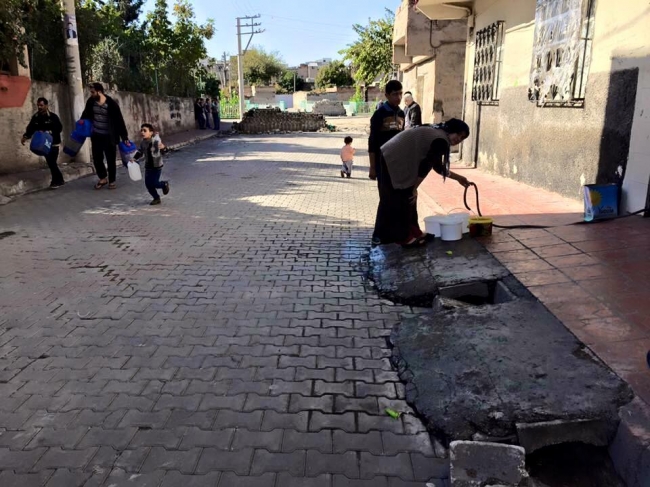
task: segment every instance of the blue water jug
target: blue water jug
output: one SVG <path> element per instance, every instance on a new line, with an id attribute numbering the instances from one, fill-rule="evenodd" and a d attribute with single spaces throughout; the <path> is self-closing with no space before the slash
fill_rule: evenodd
<path id="1" fill-rule="evenodd" d="M 78 153 L 83 145 L 87 137 L 80 136 L 76 131 L 73 131 L 66 143 L 64 147 L 63 152 L 67 155 L 71 157 L 75 157 Z"/>
<path id="2" fill-rule="evenodd" d="M 51 150 L 53 138 L 49 133 L 38 131 L 33 136 L 31 140 L 30 146 L 30 150 L 35 154 L 39 156 L 47 156 Z"/>
<path id="3" fill-rule="evenodd" d="M 83 137 L 86 138 L 92 136 L 92 121 L 85 119 L 79 119 L 75 125 L 75 128 L 73 132 L 75 134 L 79 137 Z"/>
<path id="4" fill-rule="evenodd" d="M 137 150 L 136 144 L 130 141 L 124 142 L 119 142 L 119 150 L 122 161 L 125 166 L 133 159 L 133 157 Z"/>

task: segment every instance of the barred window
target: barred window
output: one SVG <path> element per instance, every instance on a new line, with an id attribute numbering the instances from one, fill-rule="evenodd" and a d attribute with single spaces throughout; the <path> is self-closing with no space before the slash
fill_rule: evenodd
<path id="1" fill-rule="evenodd" d="M 472 100 L 484 104 L 494 104 L 498 103 L 499 97 L 499 84 L 501 71 L 504 35 L 504 21 L 499 21 L 476 32 L 474 68 L 472 90 Z"/>
<path id="2" fill-rule="evenodd" d="M 584 102 L 587 78 L 590 64 L 594 22 L 594 8 L 595 0 L 537 0 L 536 19 L 533 54 L 529 87 L 529 99 L 540 106 L 555 105 L 581 106 Z"/>

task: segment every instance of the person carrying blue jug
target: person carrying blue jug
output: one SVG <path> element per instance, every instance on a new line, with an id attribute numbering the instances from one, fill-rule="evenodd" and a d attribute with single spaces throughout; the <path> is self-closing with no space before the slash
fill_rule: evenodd
<path id="1" fill-rule="evenodd" d="M 60 119 L 55 113 L 50 112 L 49 107 L 49 101 L 42 97 L 37 99 L 37 112 L 32 117 L 21 140 L 21 144 L 24 145 L 26 141 L 32 138 L 35 133 L 40 131 L 49 133 L 52 137 L 52 145 L 48 153 L 45 157 L 48 166 L 52 177 L 50 187 L 52 189 L 56 189 L 64 185 L 64 178 L 57 164 L 59 153 L 59 147 L 61 143 L 61 133 L 63 129 Z"/>
<path id="2" fill-rule="evenodd" d="M 112 98 L 105 94 L 103 86 L 99 83 L 94 83 L 89 86 L 91 95 L 80 118 L 92 121 L 92 129 L 91 142 L 93 163 L 99 180 L 94 187 L 98 190 L 107 185 L 109 189 L 116 189 L 116 165 L 117 151 L 116 147 L 120 140 L 125 143 L 129 141 L 127 128 L 118 103 Z M 104 155 L 106 159 L 107 168 L 104 164 Z"/>

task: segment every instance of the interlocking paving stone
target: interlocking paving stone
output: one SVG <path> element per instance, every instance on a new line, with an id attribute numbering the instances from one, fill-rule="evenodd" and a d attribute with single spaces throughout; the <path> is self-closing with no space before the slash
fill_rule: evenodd
<path id="1" fill-rule="evenodd" d="M 164 171 L 173 188 L 160 207 L 149 208 L 146 192 L 120 169 L 117 191 L 92 191 L 92 178 L 73 182 L 60 191 L 28 195 L 0 209 L 3 227 L 18 234 L 0 241 L 0 356 L 0 486 L 60 486 L 207 487 L 405 487 L 428 475 L 444 473 L 443 465 L 436 463 L 424 429 L 417 419 L 407 415 L 397 422 L 382 413 L 386 406 L 408 412 L 401 385 L 387 358 L 385 339 L 403 307 L 389 306 L 364 287 L 363 263 L 378 202 L 376 186 L 365 178 L 366 155 L 361 154 L 352 180 L 340 180 L 333 151 L 340 149 L 339 136 L 300 134 L 211 140 L 168 156 Z"/>

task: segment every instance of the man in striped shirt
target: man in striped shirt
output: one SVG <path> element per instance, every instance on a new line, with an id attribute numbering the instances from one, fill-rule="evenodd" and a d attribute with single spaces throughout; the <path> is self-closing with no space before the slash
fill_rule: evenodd
<path id="1" fill-rule="evenodd" d="M 116 147 L 120 140 L 125 142 L 129 140 L 126 126 L 119 106 L 115 100 L 105 94 L 103 86 L 99 83 L 94 83 L 89 87 L 91 96 L 87 102 L 81 118 L 91 120 L 93 126 L 91 138 L 93 163 L 99 180 L 95 185 L 95 189 L 99 189 L 108 184 L 109 189 L 116 189 L 116 160 L 117 154 Z M 106 164 L 108 168 L 104 165 L 104 155 L 106 159 Z"/>

